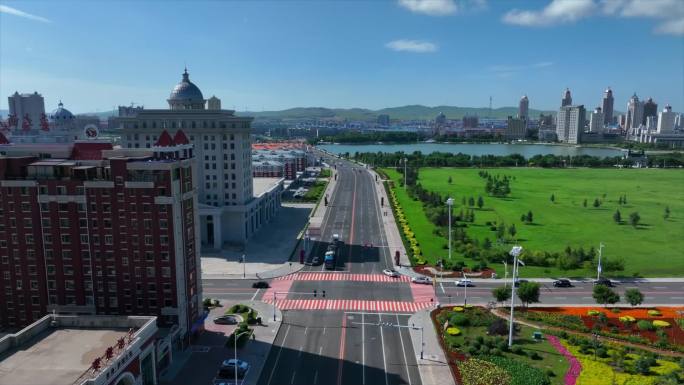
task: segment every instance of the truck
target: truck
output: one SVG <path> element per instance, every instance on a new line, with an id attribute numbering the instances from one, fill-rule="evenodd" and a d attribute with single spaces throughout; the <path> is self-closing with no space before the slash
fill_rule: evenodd
<path id="1" fill-rule="evenodd" d="M 329 245 L 324 257 L 324 264 L 326 269 L 330 270 L 334 270 L 336 265 L 336 261 L 339 251 L 340 240 L 338 234 L 333 234 L 333 239 L 331 244 Z"/>

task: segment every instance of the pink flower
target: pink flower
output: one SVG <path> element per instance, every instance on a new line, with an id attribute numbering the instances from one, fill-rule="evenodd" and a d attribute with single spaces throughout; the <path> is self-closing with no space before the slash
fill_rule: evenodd
<path id="1" fill-rule="evenodd" d="M 578 360 L 562 345 L 557 337 L 548 334 L 547 339 L 552 346 L 567 359 L 570 364 L 570 366 L 564 377 L 564 385 L 575 385 L 578 377 L 579 377 L 582 368 Z"/>

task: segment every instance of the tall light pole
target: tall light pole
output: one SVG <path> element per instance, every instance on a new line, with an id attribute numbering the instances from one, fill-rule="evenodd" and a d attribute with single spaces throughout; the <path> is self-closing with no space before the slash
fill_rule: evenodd
<path id="1" fill-rule="evenodd" d="M 505 259 L 503 262 L 505 269 L 505 275 L 504 282 L 506 282 L 507 278 L 508 271 L 507 268 L 507 262 Z"/>
<path id="2" fill-rule="evenodd" d="M 250 333 L 250 330 L 246 330 L 236 335 L 234 333 L 234 349 L 235 365 L 233 369 L 234 369 L 235 377 L 235 384 L 238 384 L 238 369 L 237 348 L 237 340 L 238 340 L 240 336 L 245 334 Z"/>
<path id="3" fill-rule="evenodd" d="M 246 256 L 244 253 L 241 258 L 242 259 L 243 269 L 243 279 L 246 278 Z"/>
<path id="4" fill-rule="evenodd" d="M 467 288 L 469 284 L 466 274 L 463 270 L 462 273 L 462 274 L 464 278 L 464 308 L 467 307 Z"/>
<path id="5" fill-rule="evenodd" d="M 601 279 L 600 278 L 600 275 L 602 271 L 601 259 L 602 257 L 602 250 L 604 246 L 605 245 L 601 242 L 599 246 L 599 256 L 597 270 L 597 280 Z"/>
<path id="6" fill-rule="evenodd" d="M 407 163 L 408 159 L 406 158 L 404 158 L 404 184 L 405 190 L 407 187 Z"/>
<path id="7" fill-rule="evenodd" d="M 447 199 L 446 203 L 448 207 L 448 239 L 449 245 L 448 252 L 449 260 L 451 260 L 452 250 L 452 240 L 451 219 L 452 207 L 454 203 L 453 197 L 452 199 L 451 197 Z"/>
<path id="8" fill-rule="evenodd" d="M 510 255 L 514 257 L 513 271 L 512 273 L 511 296 L 511 306 L 510 310 L 509 331 L 509 336 L 508 347 L 512 346 L 513 340 L 513 329 L 514 309 L 515 287 L 515 283 L 517 271 L 517 267 L 519 262 L 518 257 L 522 251 L 522 246 L 514 246 L 509 253 Z"/>

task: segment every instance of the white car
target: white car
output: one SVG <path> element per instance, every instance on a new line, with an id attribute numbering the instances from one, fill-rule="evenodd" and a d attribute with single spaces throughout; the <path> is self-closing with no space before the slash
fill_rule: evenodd
<path id="1" fill-rule="evenodd" d="M 428 277 L 424 276 L 419 276 L 421 277 L 416 277 L 412 278 L 412 282 L 418 284 L 432 284 L 432 280 Z"/>
<path id="2" fill-rule="evenodd" d="M 245 361 L 237 359 L 231 359 L 227 360 L 223 360 L 221 368 L 224 369 L 230 369 L 234 370 L 237 369 L 239 375 L 240 374 L 244 374 L 249 369 L 250 365 Z"/>
<path id="3" fill-rule="evenodd" d="M 396 271 L 392 269 L 384 269 L 383 271 L 383 275 L 384 274 L 391 277 L 398 277 L 399 275 L 400 274 Z"/>
<path id="4" fill-rule="evenodd" d="M 468 279 L 461 279 L 456 282 L 456 286 L 463 287 L 468 286 L 466 287 L 470 287 L 474 286 L 472 280 Z"/>

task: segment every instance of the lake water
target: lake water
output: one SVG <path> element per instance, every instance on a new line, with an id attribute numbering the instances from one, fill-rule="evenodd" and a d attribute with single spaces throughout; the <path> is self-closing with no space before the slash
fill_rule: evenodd
<path id="1" fill-rule="evenodd" d="M 413 144 L 336 144 L 317 145 L 318 148 L 337 154 L 349 152 L 352 156 L 356 152 L 383 152 L 388 153 L 401 152 L 410 153 L 417 151 L 427 154 L 434 152 L 461 153 L 471 155 L 495 155 L 499 156 L 515 154 L 520 154 L 526 158 L 538 155 L 552 154 L 561 156 L 573 156 L 586 155 L 603 157 L 620 156 L 623 152 L 619 149 L 587 147 L 580 147 L 560 145 L 538 144 L 476 144 L 472 143 L 458 144 L 424 143 L 415 143 Z"/>

